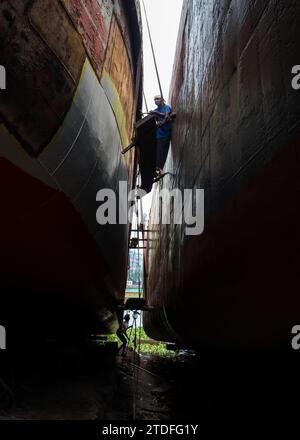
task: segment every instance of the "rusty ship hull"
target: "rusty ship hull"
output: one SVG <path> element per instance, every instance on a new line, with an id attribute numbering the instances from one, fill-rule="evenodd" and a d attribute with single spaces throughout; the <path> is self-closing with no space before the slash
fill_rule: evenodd
<path id="1" fill-rule="evenodd" d="M 64 335 L 71 331 L 80 334 L 110 331 L 117 325 L 116 305 L 123 301 L 127 269 L 128 225 L 99 225 L 96 220 L 96 193 L 104 187 L 118 192 L 119 181 L 127 181 L 129 190 L 133 185 L 136 164 L 133 150 L 123 157 L 121 150 L 130 143 L 140 92 L 138 86 L 140 78 L 141 28 L 139 4 L 135 1 L 116 1 L 42 0 L 26 1 L 4 0 L 0 6 L 0 63 L 6 68 L 7 88 L 0 91 L 0 164 L 2 212 L 0 223 L 0 261 L 1 281 L 0 314 L 1 324 L 7 326 L 7 332 L 22 329 L 44 335 Z"/>
<path id="2" fill-rule="evenodd" d="M 171 104 L 177 112 L 177 119 L 173 129 L 172 143 L 165 168 L 172 173 L 155 186 L 151 211 L 148 238 L 152 239 L 145 255 L 147 300 L 155 308 L 144 316 L 145 329 L 152 338 L 175 342 L 180 346 L 192 348 L 254 350 L 279 348 L 291 349 L 291 328 L 300 322 L 300 285 L 299 281 L 300 241 L 299 227 L 300 209 L 299 199 L 300 193 L 300 94 L 292 88 L 292 67 L 299 64 L 300 28 L 300 4 L 296 1 L 221 1 L 208 2 L 185 0 L 183 8 L 171 89 Z M 203 234 L 192 236 L 185 236 L 185 225 L 153 225 L 154 214 L 159 210 L 158 190 L 163 188 L 174 189 L 203 188 L 205 196 L 205 218 Z"/>

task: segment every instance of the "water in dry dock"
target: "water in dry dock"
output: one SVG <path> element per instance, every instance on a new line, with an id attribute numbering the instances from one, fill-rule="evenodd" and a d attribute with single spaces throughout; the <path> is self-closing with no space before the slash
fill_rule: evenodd
<path id="1" fill-rule="evenodd" d="M 297 407 L 300 389 L 299 368 L 299 355 L 288 358 L 271 354 L 238 356 L 202 354 L 190 352 L 180 352 L 175 356 L 166 358 L 142 355 L 134 360 L 132 351 L 124 358 L 116 355 L 114 346 L 102 347 L 93 342 L 78 344 L 49 344 L 27 350 L 19 350 L 9 359 L 1 354 L 1 372 L 4 382 L 0 382 L 0 401 L 2 405 L 0 419 L 15 419 L 116 420 L 130 420 L 134 417 L 138 420 L 189 420 L 199 423 L 206 414 L 249 412 L 253 414 Z M 3 390 L 4 383 L 8 385 L 12 395 Z M 140 368 L 133 367 L 133 360 Z"/>

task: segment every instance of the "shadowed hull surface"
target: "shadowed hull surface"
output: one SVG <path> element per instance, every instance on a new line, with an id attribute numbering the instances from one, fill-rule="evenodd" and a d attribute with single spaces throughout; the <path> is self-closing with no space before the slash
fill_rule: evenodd
<path id="1" fill-rule="evenodd" d="M 168 188 L 205 188 L 205 223 L 203 235 L 195 236 L 184 236 L 184 225 L 162 225 L 157 233 L 153 233 L 154 249 L 149 249 L 146 258 L 148 272 L 147 281 L 148 302 L 156 307 L 156 311 L 145 314 L 145 327 L 150 337 L 165 340 L 170 340 L 189 347 L 260 349 L 280 347 L 290 349 L 291 329 L 300 319 L 299 273 L 300 237 L 298 226 L 300 214 L 299 201 L 300 190 L 299 167 L 299 100 L 291 85 L 291 69 L 297 62 L 296 55 L 300 40 L 299 30 L 300 10 L 297 2 L 232 2 L 220 1 L 212 6 L 190 0 L 185 2 L 177 48 L 177 61 L 173 71 L 172 105 L 177 111 L 171 150 L 166 167 L 173 175 L 172 179 L 164 179 L 160 186 Z M 159 208 L 156 192 L 152 207 L 152 215 Z M 201 40 L 205 43 L 202 52 L 195 51 Z"/>
<path id="2" fill-rule="evenodd" d="M 1 288 L 2 292 L 1 315 L 8 329 L 25 325 L 28 332 L 32 324 L 41 333 L 53 335 L 59 332 L 64 326 L 79 330 L 108 330 L 113 323 L 112 311 L 118 298 L 111 294 L 117 291 L 115 286 L 109 284 L 109 271 L 106 259 L 88 232 L 80 217 L 63 193 L 51 189 L 39 181 L 18 169 L 5 160 L 0 160 L 1 177 L 5 177 L 5 181 L 13 181 L 15 192 L 1 185 L 1 199 L 6 209 L 1 218 L 1 232 L 0 236 L 1 246 Z"/>
<path id="3" fill-rule="evenodd" d="M 1 323 L 6 325 L 8 335 L 25 329 L 38 335 L 64 337 L 70 332 L 79 336 L 100 332 L 115 331 L 117 324 L 116 305 L 123 301 L 126 278 L 129 230 L 127 225 L 98 225 L 96 218 L 97 207 L 96 194 L 101 188 L 108 188 L 118 193 L 119 181 L 125 181 L 132 189 L 136 165 L 133 151 L 124 157 L 120 152 L 129 143 L 135 118 L 135 106 L 140 98 L 138 59 L 140 48 L 140 19 L 138 3 L 132 0 L 125 4 L 118 1 L 92 2 L 39 0 L 21 2 L 4 0 L 0 6 L 0 52 L 7 71 L 7 90 L 0 92 L 0 167 L 2 214 L 0 221 L 0 272 L 1 282 L 0 315 Z"/>

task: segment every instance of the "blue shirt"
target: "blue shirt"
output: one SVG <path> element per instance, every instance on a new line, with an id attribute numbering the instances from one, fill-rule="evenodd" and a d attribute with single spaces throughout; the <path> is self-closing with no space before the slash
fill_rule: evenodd
<path id="1" fill-rule="evenodd" d="M 167 138 L 171 137 L 172 123 L 170 122 L 166 122 L 162 127 L 158 127 L 156 131 L 156 138 L 158 139 Z M 154 110 L 161 113 L 171 113 L 171 109 L 170 106 L 166 105 L 164 106 L 166 107 L 159 106 Z M 158 115 L 157 119 L 158 117 L 159 122 L 162 122 L 166 119 L 163 117 L 159 117 Z"/>

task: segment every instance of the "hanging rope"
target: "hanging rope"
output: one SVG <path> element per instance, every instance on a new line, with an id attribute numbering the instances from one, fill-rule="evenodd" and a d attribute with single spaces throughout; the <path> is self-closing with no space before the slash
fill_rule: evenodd
<path id="1" fill-rule="evenodd" d="M 142 0 L 146 21 L 148 32 L 150 42 L 152 53 L 153 58 L 156 72 L 159 88 L 161 97 L 163 98 L 163 94 L 160 79 L 157 64 L 154 50 L 153 45 L 150 29 L 149 25 L 148 18 L 145 5 L 144 0 Z"/>
<path id="2" fill-rule="evenodd" d="M 148 114 L 149 112 L 147 102 L 146 97 L 143 89 L 143 95 L 146 111 Z"/>
<path id="3" fill-rule="evenodd" d="M 139 299 L 141 296 L 141 275 L 140 268 L 141 270 L 140 257 L 140 229 L 141 223 L 140 218 L 139 207 L 138 190 L 136 193 L 135 205 L 135 209 L 137 221 L 137 229 L 138 249 L 138 291 Z M 139 180 L 140 174 L 137 177 L 137 188 L 139 188 L 140 182 Z"/>

